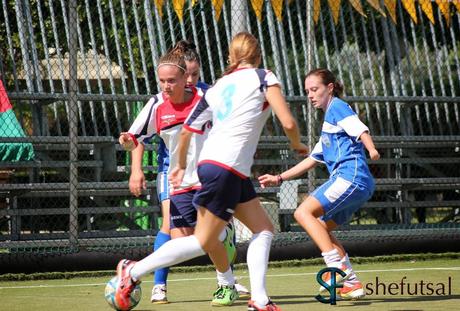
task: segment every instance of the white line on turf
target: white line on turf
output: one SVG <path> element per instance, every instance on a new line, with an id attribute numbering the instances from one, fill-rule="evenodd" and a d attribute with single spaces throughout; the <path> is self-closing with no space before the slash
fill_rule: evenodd
<path id="1" fill-rule="evenodd" d="M 460 271 L 460 267 L 426 267 L 424 268 L 412 268 L 390 269 L 384 269 L 362 270 L 357 270 L 354 272 L 361 273 L 390 272 L 400 272 L 404 271 L 408 272 L 413 271 L 431 271 L 435 270 L 444 271 Z M 84 284 L 67 284 L 45 285 L 16 286 L 0 286 L 0 290 L 9 289 L 20 289 L 43 288 L 82 287 L 93 286 L 105 286 L 107 283 L 86 283 Z M 267 274 L 267 277 L 284 277 L 299 276 L 316 275 L 318 272 L 309 272 L 307 273 L 302 273 L 280 274 Z M 190 278 L 172 279 L 168 279 L 168 282 L 183 282 L 194 281 L 211 280 L 215 280 L 215 277 L 208 277 L 204 278 Z M 248 276 L 238 276 L 237 279 L 244 279 L 248 278 Z M 143 281 L 143 283 L 152 283 L 152 281 Z M 48 281 L 47 279 L 42 281 Z"/>

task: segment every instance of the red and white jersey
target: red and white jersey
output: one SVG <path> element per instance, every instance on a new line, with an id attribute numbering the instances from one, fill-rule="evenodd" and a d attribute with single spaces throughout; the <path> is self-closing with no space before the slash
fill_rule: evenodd
<path id="1" fill-rule="evenodd" d="M 280 84 L 276 76 L 269 70 L 252 68 L 242 68 L 220 78 L 206 93 L 205 100 L 200 102 L 192 111 L 184 126 L 191 131 L 202 134 L 203 125 L 212 120 L 212 126 L 199 157 L 199 163 L 207 162 L 215 164 L 229 170 L 242 177 L 250 177 L 250 170 L 253 163 L 253 158 L 263 128 L 271 110 L 265 96 L 268 86 Z"/>
<path id="2" fill-rule="evenodd" d="M 159 135 L 164 142 L 170 157 L 170 161 L 168 171 L 168 175 L 172 168 L 175 168 L 178 161 L 177 149 L 180 132 L 187 117 L 192 110 L 202 99 L 204 94 L 202 90 L 194 87 L 188 87 L 185 91 L 194 94 L 189 102 L 178 104 L 174 104 L 161 93 L 152 97 L 143 108 L 128 131 L 135 140 L 136 145 L 150 139 L 155 135 Z M 206 138 L 206 135 L 199 135 L 193 134 L 187 156 L 187 166 L 184 178 L 180 187 L 171 189 L 170 194 L 176 194 L 189 191 L 200 187 L 200 185 L 196 170 L 197 162 L 199 153 Z M 207 132 L 208 124 L 203 124 L 203 128 L 199 129 L 203 132 Z"/>

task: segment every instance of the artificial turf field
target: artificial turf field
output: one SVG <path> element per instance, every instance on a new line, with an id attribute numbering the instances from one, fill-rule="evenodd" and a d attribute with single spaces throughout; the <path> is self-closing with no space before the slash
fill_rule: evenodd
<path id="1" fill-rule="evenodd" d="M 338 301 L 335 306 L 320 303 L 314 298 L 319 286 L 316 280 L 316 273 L 324 267 L 303 262 L 284 263 L 271 265 L 267 274 L 267 286 L 270 296 L 284 311 L 295 310 L 348 310 L 352 309 L 369 310 L 460 310 L 460 255 L 447 258 L 425 260 L 420 257 L 398 261 L 386 262 L 377 261 L 360 264 L 354 264 L 354 268 L 365 285 L 368 294 L 364 299 L 357 301 Z M 69 279 L 49 279 L 25 281 L 0 281 L 0 295 L 1 299 L 0 310 L 29 310 L 33 311 L 50 310 L 70 311 L 75 310 L 111 310 L 104 298 L 105 283 L 111 278 L 108 274 L 101 277 L 73 277 Z M 169 278 L 168 293 L 169 305 L 152 305 L 149 300 L 152 286 L 151 277 L 144 278 L 142 284 L 143 294 L 141 302 L 134 310 L 220 310 L 224 309 L 235 310 L 246 310 L 246 300 L 238 300 L 236 304 L 230 307 L 210 307 L 210 298 L 215 286 L 215 273 L 211 270 L 198 272 L 179 269 L 174 269 Z M 249 285 L 247 270 L 242 266 L 237 268 L 236 274 L 242 284 Z"/>

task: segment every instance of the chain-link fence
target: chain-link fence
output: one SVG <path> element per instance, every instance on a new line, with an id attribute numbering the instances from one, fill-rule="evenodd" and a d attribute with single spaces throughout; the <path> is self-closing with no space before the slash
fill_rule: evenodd
<path id="1" fill-rule="evenodd" d="M 382 156 L 382 160 L 369 162 L 377 184 L 375 196 L 353 218 L 349 228 L 366 229 L 398 224 L 400 228 L 443 228 L 444 232 L 459 232 L 458 217 L 460 206 L 460 174 L 458 169 L 460 146 L 460 1 L 274 1 L 253 0 L 223 1 L 3 0 L 0 18 L 0 75 L 6 92 L 1 91 L 0 122 L 0 252 L 73 252 L 83 248 L 91 250 L 149 246 L 161 221 L 154 183 L 150 182 L 148 191 L 139 199 L 133 199 L 128 190 L 130 159 L 117 143 L 118 133 L 127 129 L 145 102 L 159 91 L 156 69 L 157 59 L 179 40 L 187 39 L 195 43 L 202 59 L 201 80 L 212 84 L 225 69 L 228 44 L 234 34 L 242 30 L 251 31 L 260 41 L 264 67 L 272 69 L 283 83 L 283 90 L 301 127 L 305 142 L 312 146 L 318 138 L 322 116 L 307 104 L 303 83 L 305 72 L 316 67 L 328 67 L 345 84 L 345 98 L 369 127 Z M 279 232 L 282 241 L 294 241 L 295 232 L 300 230 L 292 218 L 292 213 L 304 196 L 327 178 L 326 168 L 319 168 L 302 179 L 283 183 L 281 187 L 257 189 Z M 290 152 L 279 123 L 273 118 L 267 123 L 257 152 L 253 178 L 262 173 L 277 173 L 299 162 Z M 144 160 L 145 176 L 152 182 L 156 175 L 156 145 L 148 145 Z M 239 241 L 245 241 L 248 233 L 240 226 Z M 378 231 L 384 236 L 394 231 Z"/>

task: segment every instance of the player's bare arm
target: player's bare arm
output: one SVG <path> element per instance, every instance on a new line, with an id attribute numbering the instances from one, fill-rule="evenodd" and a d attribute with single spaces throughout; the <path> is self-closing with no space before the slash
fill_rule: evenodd
<path id="1" fill-rule="evenodd" d="M 368 132 L 363 132 L 360 137 L 360 139 L 369 153 L 370 159 L 372 160 L 376 160 L 380 159 L 380 155 L 378 151 L 377 151 L 373 142 L 372 138 Z"/>

